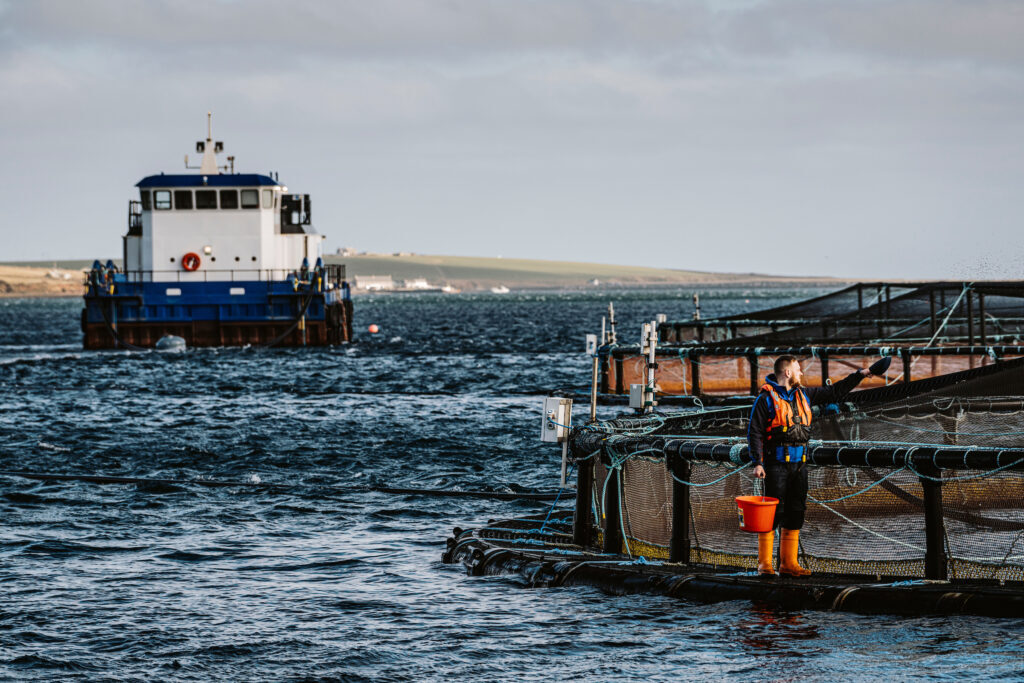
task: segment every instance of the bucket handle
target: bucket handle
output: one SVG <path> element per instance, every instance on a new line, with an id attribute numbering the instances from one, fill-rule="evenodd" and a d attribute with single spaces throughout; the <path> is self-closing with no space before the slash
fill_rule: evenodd
<path id="1" fill-rule="evenodd" d="M 764 496 L 763 481 L 762 479 L 755 477 L 752 480 L 753 491 L 753 495 L 761 497 L 763 502 Z"/>

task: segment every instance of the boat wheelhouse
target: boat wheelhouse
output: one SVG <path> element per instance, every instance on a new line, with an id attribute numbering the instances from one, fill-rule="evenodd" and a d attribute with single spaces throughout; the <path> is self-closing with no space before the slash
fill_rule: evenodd
<path id="1" fill-rule="evenodd" d="M 343 264 L 324 265 L 322 254 L 324 237 L 313 228 L 309 195 L 293 193 L 273 175 L 234 173 L 234 157 L 228 157 L 229 165 L 218 166 L 216 155 L 223 150 L 223 143 L 213 141 L 208 119 L 208 139 L 196 143 L 203 156 L 197 173 L 151 175 L 137 183 L 139 197 L 129 202 L 127 233 L 123 237 L 123 267 L 95 262 L 88 276 L 82 322 L 85 349 L 153 347 L 162 336 L 180 336 L 191 346 L 267 345 L 290 346 L 316 346 L 349 342 L 352 332 L 352 306 Z"/>

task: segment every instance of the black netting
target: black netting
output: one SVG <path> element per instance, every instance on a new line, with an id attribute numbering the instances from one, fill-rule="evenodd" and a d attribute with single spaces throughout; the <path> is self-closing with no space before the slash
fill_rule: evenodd
<path id="1" fill-rule="evenodd" d="M 949 578 L 1024 581 L 1024 396 L 1012 394 L 1024 378 L 1024 359 L 986 368 L 861 392 L 815 418 L 808 460 L 809 496 L 801 549 L 805 565 L 817 572 L 923 578 L 929 576 L 927 556 L 932 553 L 932 573 L 937 552 Z M 756 542 L 753 535 L 739 530 L 735 497 L 755 492 L 745 444 L 749 406 L 628 417 L 597 423 L 573 432 L 574 450 L 600 448 L 605 464 L 586 461 L 595 474 L 595 523 L 600 530 L 612 518 L 625 538 L 622 551 L 657 558 L 669 558 L 676 485 L 669 468 L 675 457 L 690 462 L 688 489 L 690 558 L 693 562 L 748 568 L 756 566 Z M 606 495 L 609 467 L 620 473 L 615 497 Z M 927 525 L 941 531 L 941 543 L 926 538 Z M 618 499 L 618 516 L 607 508 Z"/>
<path id="2" fill-rule="evenodd" d="M 924 496 L 921 476 L 907 468 L 821 467 L 809 467 L 808 509 L 801 537 L 801 561 L 813 571 L 840 574 L 924 578 L 926 550 Z M 943 474 L 942 494 L 945 560 L 949 578 L 1024 581 L 1024 512 L 1019 505 L 1024 496 L 1024 472 L 962 470 Z M 693 463 L 691 473 L 689 531 L 691 562 L 751 569 L 756 566 L 756 536 L 739 528 L 735 497 L 759 492 L 749 470 L 732 464 Z M 664 460 L 639 458 L 627 460 L 622 467 L 620 532 L 625 535 L 621 553 L 667 560 L 673 532 L 673 480 Z M 608 469 L 597 464 L 595 475 L 595 538 L 600 538 L 601 524 L 608 514 L 602 494 Z"/>

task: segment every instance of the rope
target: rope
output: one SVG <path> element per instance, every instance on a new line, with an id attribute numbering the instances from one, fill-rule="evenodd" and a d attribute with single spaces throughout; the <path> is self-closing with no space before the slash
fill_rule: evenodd
<path id="1" fill-rule="evenodd" d="M 543 523 L 541 524 L 540 533 L 543 533 L 550 518 L 552 513 L 559 501 L 560 496 L 565 489 L 559 486 L 558 492 L 548 511 Z M 570 478 L 576 463 L 574 461 L 570 466 L 566 476 L 567 481 Z"/>
<path id="2" fill-rule="evenodd" d="M 970 290 L 973 283 L 965 283 L 961 292 L 957 299 L 951 305 L 947 314 L 943 321 L 926 345 L 925 348 L 930 347 L 945 327 L 953 313 L 966 293 Z"/>
<path id="3" fill-rule="evenodd" d="M 943 477 L 933 477 L 919 472 L 908 462 L 907 468 L 919 477 L 930 481 L 939 482 L 952 482 L 982 479 L 989 477 L 1024 462 L 1024 458 L 1021 458 L 1016 461 L 989 471 L 986 471 L 976 475 L 970 475 Z M 964 458 L 966 462 L 967 453 L 965 453 Z M 999 456 L 996 457 L 998 462 Z"/>
<path id="4" fill-rule="evenodd" d="M 716 484 L 752 465 L 752 462 L 748 462 L 725 475 L 713 481 L 705 483 L 696 483 L 678 478 L 674 473 L 670 473 L 673 479 L 678 482 L 685 485 L 698 488 L 702 488 Z"/>
<path id="5" fill-rule="evenodd" d="M 818 504 L 854 526 L 870 534 L 890 542 L 910 548 L 919 552 L 926 552 L 923 548 L 886 536 L 878 532 L 872 530 L 852 520 L 841 513 L 828 506 L 825 502 L 817 500 L 810 496 L 807 498 Z"/>
<path id="6" fill-rule="evenodd" d="M 818 503 L 834 503 L 841 502 L 859 495 L 873 488 L 892 476 L 909 468 L 906 467 L 906 466 L 893 471 L 866 487 L 856 492 L 839 498 L 827 500 L 818 500 L 811 498 Z"/>
<path id="7" fill-rule="evenodd" d="M 618 499 L 619 515 L 620 529 L 627 554 L 631 559 L 633 556 L 631 549 L 629 535 L 626 530 L 625 523 L 625 517 L 623 507 L 623 485 L 624 471 L 620 470 L 620 474 L 617 478 L 617 482 L 619 491 Z"/>

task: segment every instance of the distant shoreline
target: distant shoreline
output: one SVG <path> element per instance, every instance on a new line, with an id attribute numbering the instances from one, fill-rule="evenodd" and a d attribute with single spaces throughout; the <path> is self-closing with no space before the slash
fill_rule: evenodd
<path id="1" fill-rule="evenodd" d="M 359 254 L 350 256 L 328 255 L 324 260 L 329 264 L 344 264 L 354 296 L 372 293 L 360 289 L 360 280 L 371 278 L 392 283 L 396 288 L 416 279 L 434 287 L 448 286 L 465 292 L 486 292 L 493 288 L 506 287 L 513 291 L 542 290 L 614 291 L 625 288 L 648 288 L 730 286 L 763 287 L 795 286 L 838 286 L 856 280 L 813 276 L 778 276 L 756 273 L 726 273 L 541 260 L 403 254 L 399 255 Z M 92 266 L 92 260 L 59 260 L 42 262 L 8 262 L 0 265 L 0 298 L 22 297 L 81 296 L 84 272 Z"/>

